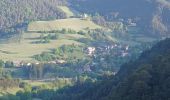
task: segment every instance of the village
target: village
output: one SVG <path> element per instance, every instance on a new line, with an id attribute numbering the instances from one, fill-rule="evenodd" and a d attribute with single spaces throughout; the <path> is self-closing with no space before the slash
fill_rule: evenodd
<path id="1" fill-rule="evenodd" d="M 129 55 L 129 45 L 123 45 L 115 43 L 115 44 L 106 45 L 94 46 L 90 46 L 84 49 L 83 52 L 87 55 L 92 58 L 96 58 L 95 59 L 99 57 L 100 57 L 100 59 L 101 61 L 105 59 L 105 57 L 104 59 L 105 55 L 111 55 L 117 57 L 125 57 Z M 62 64 L 67 63 L 67 61 L 60 59 L 56 59 L 56 60 L 45 62 L 41 62 L 37 61 L 29 62 L 28 60 L 28 62 L 20 60 L 10 61 L 6 61 L 4 64 L 5 68 L 15 67 L 16 68 L 20 68 L 24 66 L 31 66 L 33 64 L 38 65 L 42 63 L 55 64 Z"/>
<path id="2" fill-rule="evenodd" d="M 15 60 L 17 61 L 8 61 L 4 62 L 4 72 L 14 74 L 12 73 L 19 74 L 21 73 L 16 71 L 18 70 L 23 71 L 30 71 L 28 72 L 23 72 L 26 73 L 30 73 L 25 76 L 26 77 L 29 79 L 33 79 L 31 78 L 38 80 L 46 79 L 50 78 L 54 78 L 55 76 L 62 77 L 62 74 L 60 74 L 65 72 L 63 71 L 71 71 L 72 69 L 76 72 L 73 74 L 80 74 L 94 72 L 99 70 L 103 71 L 100 73 L 108 73 L 112 75 L 114 75 L 117 73 L 118 69 L 114 69 L 121 66 L 120 60 L 123 62 L 124 61 L 128 61 L 128 60 L 131 55 L 131 50 L 129 45 L 124 45 L 117 43 L 113 43 L 111 44 L 104 45 L 100 44 L 95 46 L 90 46 L 83 48 L 82 49 L 82 50 L 86 55 L 88 58 L 88 60 L 84 59 L 77 60 L 75 63 L 70 63 L 69 61 L 61 59 L 57 59 L 50 61 L 43 62 L 39 61 L 36 61 L 30 62 Z M 42 77 L 36 76 L 29 76 L 37 73 L 41 74 L 39 75 Z M 52 76 L 54 75 L 53 71 L 55 70 L 60 70 L 54 73 L 57 75 Z M 104 68 L 110 68 L 109 70 L 107 69 L 107 70 Z M 41 73 L 41 70 L 43 74 L 39 73 L 40 70 Z M 65 70 L 68 68 L 70 70 Z M 20 76 L 16 76 L 14 77 L 18 77 Z"/>
<path id="3" fill-rule="evenodd" d="M 94 56 L 95 57 L 97 55 L 103 55 L 110 54 L 111 50 L 112 51 L 112 55 L 114 55 L 118 57 L 121 57 L 119 56 L 123 57 L 128 56 L 129 52 L 128 54 L 129 50 L 129 45 L 123 45 L 116 43 L 115 44 L 107 45 L 98 46 L 94 47 L 87 47 L 85 51 L 89 56 Z"/>
<path id="4" fill-rule="evenodd" d="M 84 72 L 90 72 L 92 71 L 94 67 L 101 66 L 102 69 L 102 67 L 106 61 L 109 56 L 111 56 L 113 60 L 110 60 L 114 62 L 109 62 L 110 64 L 114 64 L 111 66 L 120 66 L 115 63 L 118 59 L 118 58 L 125 59 L 129 57 L 130 55 L 129 45 L 123 45 L 116 43 L 114 44 L 102 45 L 94 47 L 88 47 L 84 50 L 87 55 L 92 58 L 92 62 L 90 63 L 88 63 L 83 66 L 83 69 L 79 70 L 79 71 L 83 73 Z M 113 71 L 113 74 L 117 73 L 115 72 L 117 71 Z"/>

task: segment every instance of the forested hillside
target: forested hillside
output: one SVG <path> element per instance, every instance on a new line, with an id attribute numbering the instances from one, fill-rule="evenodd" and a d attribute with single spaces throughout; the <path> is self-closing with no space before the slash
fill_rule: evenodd
<path id="1" fill-rule="evenodd" d="M 168 16 L 170 16 L 169 13 L 170 2 L 167 0 L 71 0 L 72 6 L 73 8 L 77 9 L 83 13 L 87 13 L 94 14 L 98 13 L 103 16 L 108 20 L 121 20 L 124 22 L 128 22 L 129 20 L 132 22 L 137 23 L 137 27 L 138 25 L 145 33 L 164 34 L 169 32 L 169 20 L 170 20 Z"/>
<path id="2" fill-rule="evenodd" d="M 17 33 L 16 31 L 20 28 L 21 28 L 25 25 L 31 21 L 38 20 L 47 20 L 54 19 L 65 18 L 66 16 L 66 14 L 59 9 L 58 10 L 57 5 L 66 5 L 66 4 L 65 0 L 1 0 L 0 3 L 0 35 L 3 36 L 5 35 Z"/>
<path id="3" fill-rule="evenodd" d="M 170 74 L 169 76 L 170 70 L 170 38 L 159 43 L 152 48 L 152 49 L 145 52 L 141 55 L 139 59 L 133 62 L 129 62 L 129 63 L 123 65 L 118 74 L 114 78 L 107 81 L 104 81 L 90 90 L 86 92 L 83 96 L 88 95 L 86 99 L 82 99 L 85 100 L 167 100 L 170 98 L 169 94 L 170 88 L 169 89 L 170 82 L 169 77 L 170 79 Z"/>

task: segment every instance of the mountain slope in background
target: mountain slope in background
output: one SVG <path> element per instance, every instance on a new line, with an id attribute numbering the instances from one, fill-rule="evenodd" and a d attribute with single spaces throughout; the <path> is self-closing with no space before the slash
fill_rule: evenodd
<path id="1" fill-rule="evenodd" d="M 62 0 L 10 0 L 1 0 L 0 3 L 0 32 L 1 36 L 9 34 L 14 34 L 19 32 L 15 30 L 17 30 L 25 25 L 25 23 L 29 23 L 30 21 L 45 20 L 50 20 L 55 19 L 66 18 L 67 16 L 65 13 L 60 10 L 57 6 L 61 5 L 65 5 L 68 6 L 68 1 L 70 5 L 71 3 L 71 7 L 81 12 L 85 13 L 89 13 L 93 15 L 97 13 L 104 16 L 107 20 L 119 20 L 123 19 L 125 23 L 129 21 L 134 22 L 132 23 L 137 23 L 137 26 L 141 28 L 144 34 L 145 33 L 154 33 L 165 34 L 169 32 L 170 12 L 169 10 L 170 6 L 170 2 L 166 0 L 68 0 L 70 1 Z"/>
<path id="2" fill-rule="evenodd" d="M 169 32 L 170 23 L 169 25 L 169 23 L 170 17 L 167 16 L 170 16 L 170 9 L 169 11 L 170 6 L 170 2 L 167 0 L 71 0 L 70 2 L 72 3 L 72 7 L 84 13 L 92 13 L 90 14 L 98 13 L 102 15 L 107 19 L 109 18 L 109 21 L 116 13 L 116 17 L 121 18 L 122 18 L 125 20 L 131 19 L 133 23 L 134 22 L 138 24 L 137 25 L 143 29 L 143 31 L 149 32 L 156 33 L 164 34 Z M 152 28 L 152 32 L 151 30 Z"/>

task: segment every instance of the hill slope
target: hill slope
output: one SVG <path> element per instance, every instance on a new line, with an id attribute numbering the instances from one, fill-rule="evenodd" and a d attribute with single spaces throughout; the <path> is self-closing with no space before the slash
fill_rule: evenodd
<path id="1" fill-rule="evenodd" d="M 28 25 L 28 31 L 51 31 L 65 29 L 71 29 L 76 31 L 80 31 L 86 29 L 86 28 L 93 29 L 101 28 L 101 27 L 95 24 L 91 21 L 89 20 L 85 20 L 78 18 L 70 18 L 66 19 L 63 19 L 51 21 L 39 21 L 33 22 Z"/>
<path id="2" fill-rule="evenodd" d="M 95 14 L 96 12 L 100 14 L 101 15 L 105 16 L 105 18 L 109 20 L 122 19 L 123 17 L 124 21 L 127 21 L 129 19 L 131 19 L 133 23 L 134 22 L 145 31 L 148 33 L 154 32 L 155 33 L 162 33 L 160 34 L 168 33 L 169 31 L 170 24 L 169 23 L 170 17 L 169 11 L 170 13 L 169 7 L 170 9 L 170 2 L 167 0 L 71 0 L 70 2 L 72 3 L 72 7 L 84 13 L 88 13 Z M 153 29 L 152 30 L 152 31 L 149 30 Z"/>
<path id="3" fill-rule="evenodd" d="M 83 96 L 88 95 L 86 99 L 83 100 L 168 100 L 168 98 L 170 98 L 169 94 L 168 96 L 170 90 L 169 85 L 170 85 L 169 81 L 170 75 L 169 76 L 170 70 L 170 43 L 170 39 L 168 39 L 161 42 L 156 45 L 150 50 L 147 51 L 143 53 L 139 59 L 135 61 L 124 65 L 120 70 L 118 74 L 114 78 L 107 81 L 105 81 L 90 90 L 83 95 Z"/>

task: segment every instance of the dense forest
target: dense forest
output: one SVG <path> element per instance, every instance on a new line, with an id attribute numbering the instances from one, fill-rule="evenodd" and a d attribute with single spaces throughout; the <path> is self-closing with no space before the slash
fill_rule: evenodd
<path id="1" fill-rule="evenodd" d="M 66 2 L 63 0 L 1 0 L 0 3 L 0 33 L 1 37 L 10 34 L 14 34 L 21 31 L 18 31 L 30 22 L 37 20 L 45 20 L 66 18 L 66 14 L 59 9 L 58 10 L 57 5 L 66 5 Z"/>

